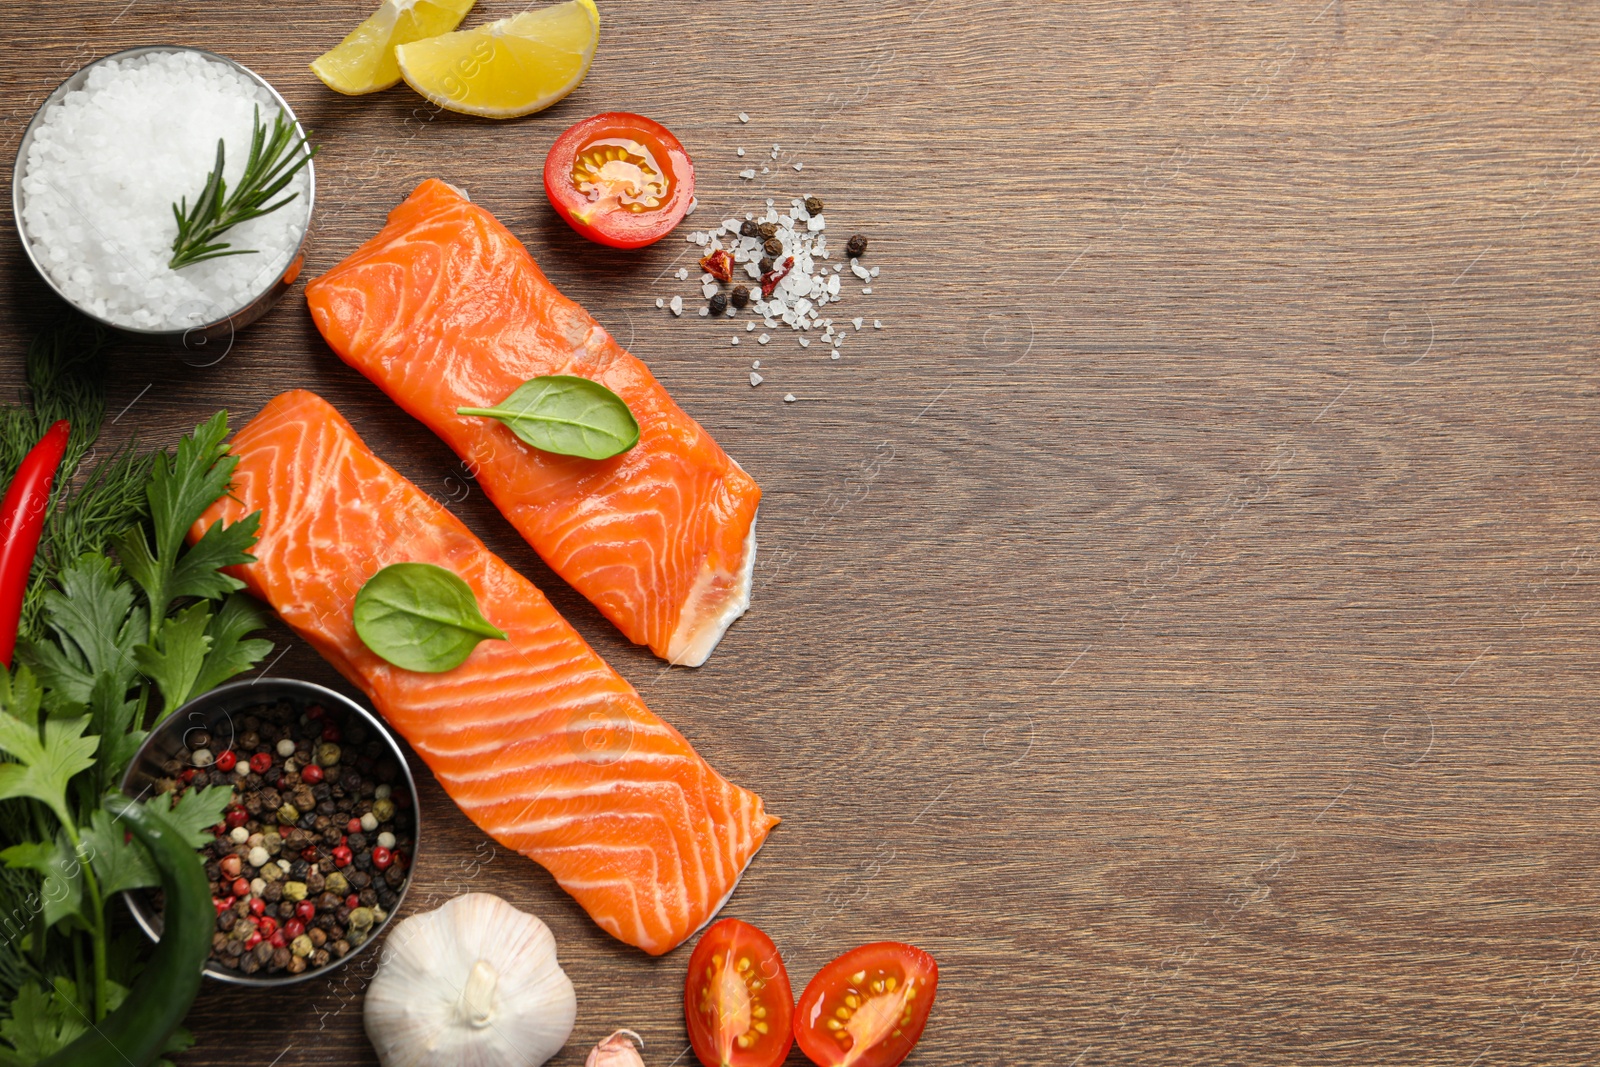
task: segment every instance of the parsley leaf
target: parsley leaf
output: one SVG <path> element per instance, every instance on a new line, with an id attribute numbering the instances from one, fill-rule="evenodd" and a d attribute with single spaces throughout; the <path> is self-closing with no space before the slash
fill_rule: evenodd
<path id="1" fill-rule="evenodd" d="M 0 1063 L 8 1067 L 28 1067 L 64 1048 L 87 1030 L 89 1024 L 78 1006 L 75 984 L 68 979 L 57 978 L 57 988 L 47 994 L 33 981 L 24 982 L 11 1006 L 11 1017 L 0 1023 L 0 1036 L 15 1049 L 0 1049 Z"/>
<path id="2" fill-rule="evenodd" d="M 188 699 L 203 666 L 211 642 L 206 633 L 211 617 L 209 601 L 200 601 L 162 621 L 152 643 L 137 645 L 134 650 L 134 657 L 139 669 L 157 685 L 161 692 L 167 713 L 175 710 Z"/>
<path id="3" fill-rule="evenodd" d="M 184 840 L 197 849 L 216 840 L 212 829 L 223 820 L 223 813 L 232 801 L 233 789 L 229 786 L 215 786 L 197 790 L 187 790 L 175 804 L 164 803 L 158 798 L 149 805 L 172 826 Z"/>
<path id="4" fill-rule="evenodd" d="M 49 927 L 66 917 L 77 917 L 87 925 L 89 921 L 83 907 L 83 876 L 82 861 L 62 830 L 52 843 L 31 842 L 15 845 L 0 852 L 0 858 L 8 867 L 35 871 L 44 878 L 39 892 L 43 925 Z"/>
<path id="5" fill-rule="evenodd" d="M 137 671 L 131 649 L 147 629 L 145 610 L 134 605 L 134 588 L 120 577 L 118 569 L 106 557 L 86 554 L 66 566 L 58 577 L 59 589 L 46 592 L 43 597 L 46 622 L 57 639 L 23 643 L 24 660 L 31 664 L 58 704 L 64 700 L 88 705 L 97 676 L 107 675 L 116 681 L 124 692 L 135 682 Z"/>
<path id="6" fill-rule="evenodd" d="M 202 693 L 251 668 L 272 652 L 272 643 L 262 639 L 245 639 L 246 635 L 262 627 L 265 623 L 260 614 L 245 595 L 236 593 L 227 598 L 206 629 L 210 647 L 199 675 L 194 683 L 193 692 Z M 242 521 L 231 528 L 243 525 Z"/>
<path id="7" fill-rule="evenodd" d="M 44 722 L 42 736 L 38 726 L 5 713 L 0 715 L 0 747 L 16 762 L 0 763 L 0 798 L 29 797 L 39 800 L 51 809 L 63 826 L 75 827 L 76 823 L 67 804 L 66 792 L 70 778 L 93 765 L 98 738 L 83 736 L 89 721 L 87 716 L 50 718 Z"/>
<path id="8" fill-rule="evenodd" d="M 101 893 L 104 898 L 126 890 L 160 885 L 159 874 L 141 845 L 127 839 L 126 832 L 109 812 L 102 808 L 92 814 L 90 827 L 81 834 L 84 849 L 98 880 Z"/>

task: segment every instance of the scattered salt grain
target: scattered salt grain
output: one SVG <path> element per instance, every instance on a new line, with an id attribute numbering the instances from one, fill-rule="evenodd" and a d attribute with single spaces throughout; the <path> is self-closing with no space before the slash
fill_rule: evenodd
<path id="1" fill-rule="evenodd" d="M 215 161 L 218 137 L 225 141 L 227 188 L 235 188 L 245 163 L 256 108 L 269 128 L 280 109 L 268 91 L 233 66 L 192 52 L 155 52 L 129 59 L 103 61 L 92 66 L 84 86 L 41 112 L 26 158 L 21 181 L 23 227 L 39 265 L 70 300 L 103 319 L 134 329 L 174 330 L 216 321 L 246 305 L 284 274 L 307 226 L 309 174 L 302 168 L 282 192 L 296 196 L 285 208 L 232 227 L 223 238 L 236 248 L 257 250 L 250 254 L 221 257 L 174 270 L 167 266 L 176 230 L 171 201 L 199 194 Z"/>
<path id="2" fill-rule="evenodd" d="M 749 376 L 750 385 L 753 387 L 757 386 L 765 380 L 761 374 L 752 371 Z"/>
<path id="3" fill-rule="evenodd" d="M 803 170 L 803 161 L 798 161 L 793 164 L 793 169 L 798 172 Z"/>
<path id="4" fill-rule="evenodd" d="M 883 327 L 881 321 L 875 319 L 873 323 L 873 328 L 881 330 Z"/>
<path id="5" fill-rule="evenodd" d="M 832 350 L 830 359 L 837 360 L 840 358 L 840 354 L 838 350 Z"/>
<path id="6" fill-rule="evenodd" d="M 756 177 L 756 173 L 754 169 L 747 169 L 739 172 L 739 177 L 746 180 L 752 180 Z"/>
<path id="7" fill-rule="evenodd" d="M 864 317 L 857 317 L 851 320 L 854 329 L 858 331 L 862 328 L 864 321 Z"/>
<path id="8" fill-rule="evenodd" d="M 873 291 L 871 287 L 867 286 L 868 287 L 863 287 L 861 291 L 865 295 L 870 295 Z"/>
<path id="9" fill-rule="evenodd" d="M 753 332 L 756 328 L 755 324 L 753 320 L 747 321 L 746 330 L 748 332 Z"/>
<path id="10" fill-rule="evenodd" d="M 660 309 L 665 307 L 665 300 L 659 297 L 655 299 L 655 306 Z"/>
<path id="11" fill-rule="evenodd" d="M 794 403 L 797 399 L 794 394 L 790 393 L 784 395 L 784 402 L 789 403 Z"/>
<path id="12" fill-rule="evenodd" d="M 764 165 L 761 169 L 761 174 L 769 174 L 769 168 Z"/>
<path id="13" fill-rule="evenodd" d="M 760 360 L 759 359 L 752 361 L 752 369 L 759 369 L 760 365 Z"/>
<path id="14" fill-rule="evenodd" d="M 758 343 L 762 345 L 768 344 L 770 340 L 770 336 L 766 333 L 762 333 L 758 338 Z"/>
<path id="15" fill-rule="evenodd" d="M 771 158 L 775 160 L 779 157 L 781 149 L 779 144 L 774 144 L 771 153 Z"/>
<path id="16" fill-rule="evenodd" d="M 798 338 L 798 342 L 801 347 L 809 347 L 810 343 L 810 339 L 805 337 Z"/>
<path id="17" fill-rule="evenodd" d="M 869 272 L 870 276 L 874 278 L 878 277 L 880 272 L 880 268 L 874 265 Z"/>
<path id="18" fill-rule="evenodd" d="M 740 344 L 740 338 L 735 334 L 731 339 L 731 345 L 736 346 Z"/>
<path id="19" fill-rule="evenodd" d="M 687 268 L 680 268 L 676 273 L 676 275 L 679 280 L 686 280 L 689 276 L 689 272 Z"/>
<path id="20" fill-rule="evenodd" d="M 718 287 L 715 281 L 702 282 L 702 295 L 709 300 L 718 291 Z"/>
<path id="21" fill-rule="evenodd" d="M 738 147 L 736 150 L 736 155 L 739 157 L 743 157 L 745 154 L 745 149 L 742 147 Z"/>
<path id="22" fill-rule="evenodd" d="M 681 316 L 683 309 L 683 300 L 681 295 L 675 295 L 672 299 L 669 306 L 672 313 L 676 316 Z"/>
<path id="23" fill-rule="evenodd" d="M 741 123 L 748 123 L 750 119 L 747 113 L 740 112 L 737 117 Z"/>

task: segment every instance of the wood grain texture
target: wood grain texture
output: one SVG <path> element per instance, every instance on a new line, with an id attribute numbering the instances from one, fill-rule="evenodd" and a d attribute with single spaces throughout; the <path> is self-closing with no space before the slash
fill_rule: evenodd
<path id="1" fill-rule="evenodd" d="M 325 349 L 295 293 L 211 367 L 128 343 L 114 369 L 111 434 L 164 442 L 220 406 L 247 417 L 278 390 L 309 386 L 339 405 L 374 447 L 540 585 L 589 640 L 721 769 L 785 818 L 728 909 L 774 935 L 800 987 L 833 954 L 869 938 L 910 939 L 939 957 L 944 978 L 917 1064 L 1593 1064 L 1600 1055 L 1597 617 L 1596 300 L 1600 213 L 1595 115 L 1600 8 L 1580 2 L 1075 2 L 659 4 L 606 0 L 600 56 L 581 91 L 546 114 L 500 125 L 436 113 L 402 87 L 361 101 L 327 93 L 304 66 L 367 12 L 365 3 L 28 2 L 13 10 L 0 139 L 10 152 L 42 94 L 89 57 L 155 40 L 195 44 L 242 59 L 281 88 L 323 143 L 309 273 L 336 263 L 424 176 L 460 183 L 511 227 L 558 286 L 590 308 L 765 487 L 756 603 L 703 670 L 663 672 L 545 569 L 432 437 Z M 727 326 L 656 311 L 688 246 L 675 237 L 637 255 L 586 246 L 549 213 L 538 182 L 544 150 L 570 121 L 606 109 L 644 110 L 677 132 L 698 161 L 701 223 L 779 195 L 820 194 L 834 229 L 869 233 L 880 281 L 840 309 L 885 323 L 851 338 L 837 363 L 784 335 L 732 349 Z M 600 934 L 533 864 L 493 848 L 430 783 L 421 797 L 430 825 L 410 908 L 430 907 L 467 888 L 495 892 L 550 922 L 579 993 L 579 1023 L 562 1066 L 618 1025 L 644 1033 L 652 1067 L 688 1062 L 678 1003 L 685 953 L 650 960 Z M 360 1023 L 360 974 L 270 997 L 208 989 L 190 1019 L 200 1041 L 184 1065 L 373 1063 Z M 48 301 L 9 231 L 0 241 L 7 380 Z M 332 682 L 332 671 L 281 632 L 277 672 Z M 735 176 L 777 143 L 786 154 L 756 183 Z M 484 0 L 474 18 L 509 14 L 516 5 Z"/>

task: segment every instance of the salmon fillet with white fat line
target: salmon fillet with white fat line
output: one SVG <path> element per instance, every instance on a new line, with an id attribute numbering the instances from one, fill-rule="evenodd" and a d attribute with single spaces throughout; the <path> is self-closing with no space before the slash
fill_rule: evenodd
<path id="1" fill-rule="evenodd" d="M 531 583 L 494 555 L 449 512 L 373 454 L 341 415 L 314 393 L 297 390 L 277 397 L 232 439 L 238 460 L 231 491 L 196 523 L 193 538 L 218 521 L 232 522 L 259 509 L 263 515 L 255 562 L 232 571 L 369 698 L 433 771 L 451 798 L 494 839 L 543 865 L 604 930 L 655 955 L 671 950 L 716 914 L 778 819 L 766 813 L 761 798 L 726 781 L 700 757 L 680 733 L 650 712 L 634 689 L 595 654 Z M 392 666 L 366 648 L 352 627 L 355 592 L 380 568 L 396 562 L 427 562 L 451 570 L 470 585 L 485 616 L 510 638 L 482 642 L 460 667 L 435 675 Z"/>
<path id="2" fill-rule="evenodd" d="M 470 467 L 492 501 L 557 574 L 597 606 L 630 639 L 674 664 L 699 666 L 749 603 L 755 552 L 754 526 L 761 493 L 756 483 L 583 308 L 556 291 L 518 240 L 489 213 L 444 181 L 427 180 L 393 211 L 381 232 L 305 289 L 313 319 L 330 347 L 443 439 Z M 639 444 L 613 459 L 595 461 L 545 453 L 526 445 L 497 420 L 456 414 L 459 407 L 492 408 L 528 379 L 556 373 L 595 379 L 624 399 L 640 426 Z"/>

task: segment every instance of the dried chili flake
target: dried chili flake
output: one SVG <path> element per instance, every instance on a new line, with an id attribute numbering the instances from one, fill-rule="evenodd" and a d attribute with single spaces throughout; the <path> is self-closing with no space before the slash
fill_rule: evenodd
<path id="1" fill-rule="evenodd" d="M 790 272 L 794 268 L 795 260 L 794 256 L 788 256 L 777 268 L 763 275 L 760 280 L 761 289 L 764 298 L 769 298 L 778 285 Z"/>
<path id="2" fill-rule="evenodd" d="M 731 255 L 725 250 L 718 250 L 706 256 L 699 261 L 701 269 L 722 283 L 731 282 L 733 262 Z"/>

